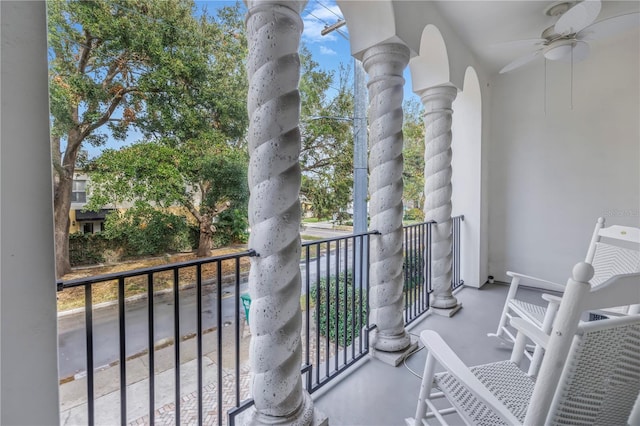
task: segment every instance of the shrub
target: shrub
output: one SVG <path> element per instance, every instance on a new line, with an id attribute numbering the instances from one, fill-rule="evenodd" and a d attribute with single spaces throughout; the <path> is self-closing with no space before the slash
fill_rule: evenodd
<path id="1" fill-rule="evenodd" d="M 218 217 L 218 221 L 215 223 L 216 231 L 213 235 L 212 240 L 213 238 L 212 244 L 214 248 L 223 247 L 231 243 L 244 243 L 248 241 L 248 221 L 246 208 L 239 208 L 223 211 Z"/>
<path id="2" fill-rule="evenodd" d="M 422 210 L 418 208 L 411 208 L 406 211 L 404 216 L 404 220 L 418 221 L 422 221 L 424 217 L 424 214 Z"/>
<path id="3" fill-rule="evenodd" d="M 155 255 L 168 252 L 183 251 L 190 243 L 189 228 L 184 217 L 175 215 L 151 208 L 145 207 L 134 207 L 122 213 L 114 211 L 106 217 L 104 236 L 108 239 L 126 242 L 126 253 L 132 255 Z"/>
<path id="4" fill-rule="evenodd" d="M 403 290 L 405 291 L 412 290 L 417 286 L 421 286 L 424 282 L 424 256 L 421 251 L 418 255 L 414 254 L 412 258 L 405 257 L 405 262 L 403 267 L 404 271 L 413 270 L 408 277 L 405 275 Z M 405 256 L 409 256 L 408 254 Z"/>
<path id="5" fill-rule="evenodd" d="M 314 318 L 318 326 L 319 333 L 324 336 L 328 335 L 330 340 L 346 347 L 360 334 L 362 327 L 366 324 L 367 306 L 360 288 L 354 288 L 352 275 L 350 271 L 346 276 L 342 274 L 331 277 L 328 288 L 329 292 L 329 303 L 327 303 L 327 286 L 326 277 L 320 280 L 319 286 L 311 289 L 310 300 L 318 307 L 314 311 Z M 317 292 L 318 287 L 320 291 L 319 301 Z M 362 305 L 362 315 L 360 316 L 360 305 Z M 329 323 L 327 328 L 327 314 L 329 318 Z M 345 295 L 346 297 L 346 316 L 345 313 Z M 355 312 L 350 308 L 355 306 Z"/>
<path id="6" fill-rule="evenodd" d="M 102 254 L 108 247 L 108 241 L 100 234 L 84 234 L 76 233 L 69 235 L 69 251 L 70 263 L 72 266 L 96 264 L 104 261 Z"/>

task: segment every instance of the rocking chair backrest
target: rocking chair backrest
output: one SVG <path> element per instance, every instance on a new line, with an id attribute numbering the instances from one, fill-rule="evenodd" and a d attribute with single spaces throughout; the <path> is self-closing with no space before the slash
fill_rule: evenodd
<path id="1" fill-rule="evenodd" d="M 593 275 L 593 268 L 588 263 L 579 263 L 573 270 L 573 277 L 569 279 L 554 324 L 526 416 L 525 424 L 544 424 L 555 394 L 559 398 L 563 398 L 556 390 L 559 386 L 561 374 L 564 368 L 575 335 L 578 330 L 578 324 L 582 313 L 587 310 L 609 308 L 623 305 L 640 303 L 640 273 L 636 273 L 616 276 L 599 286 L 592 288 L 589 282 Z M 640 318 L 633 316 L 630 321 L 640 320 Z M 635 402 L 637 392 L 633 397 Z M 554 402 L 554 407 L 559 403 Z"/>
<path id="2" fill-rule="evenodd" d="M 604 218 L 599 218 L 596 225 L 585 261 L 594 267 L 595 273 L 590 282 L 592 286 L 598 286 L 613 276 L 627 273 L 640 272 L 640 229 L 638 228 L 616 225 L 604 228 Z"/>
<path id="3" fill-rule="evenodd" d="M 628 316 L 610 320 L 590 322 L 580 327 L 571 347 L 546 423 L 551 424 L 598 424 L 603 425 L 626 424 L 640 390 L 640 316 Z"/>

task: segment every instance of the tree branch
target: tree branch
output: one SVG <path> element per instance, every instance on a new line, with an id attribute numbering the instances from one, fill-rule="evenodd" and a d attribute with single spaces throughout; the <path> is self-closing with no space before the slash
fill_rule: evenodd
<path id="1" fill-rule="evenodd" d="M 230 208 L 232 202 L 228 201 L 224 201 L 216 204 L 214 209 L 213 214 L 214 217 L 219 215 L 223 212 Z"/>
<path id="2" fill-rule="evenodd" d="M 78 71 L 82 74 L 84 74 L 90 55 L 92 49 L 91 45 L 93 38 L 87 29 L 85 27 L 84 32 L 86 42 L 84 44 L 80 42 L 80 46 L 82 46 L 82 50 L 78 64 Z"/>
<path id="3" fill-rule="evenodd" d="M 138 87 L 131 87 L 129 88 L 124 88 L 118 91 L 118 93 L 113 97 L 109 106 L 105 112 L 97 121 L 90 125 L 81 126 L 86 128 L 84 128 L 81 133 L 82 139 L 89 135 L 92 131 L 98 128 L 108 122 L 111 116 L 123 99 L 126 94 L 138 91 Z"/>
<path id="4" fill-rule="evenodd" d="M 107 89 L 108 85 L 110 85 L 115 77 L 120 71 L 120 66 L 128 54 L 128 51 L 124 50 L 118 57 L 113 60 L 102 83 L 102 87 L 105 91 Z"/>
<path id="5" fill-rule="evenodd" d="M 194 217 L 197 221 L 199 224 L 202 220 L 202 216 L 189 199 L 186 199 L 184 205 L 187 209 Z"/>

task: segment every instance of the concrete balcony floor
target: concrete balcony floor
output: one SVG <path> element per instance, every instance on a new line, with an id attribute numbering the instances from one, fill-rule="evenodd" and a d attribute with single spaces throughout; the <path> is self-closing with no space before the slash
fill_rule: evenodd
<path id="1" fill-rule="evenodd" d="M 402 364 L 395 368 L 370 357 L 336 379 L 337 383 L 318 390 L 314 395 L 315 406 L 328 416 L 331 425 L 358 425 L 375 426 L 403 425 L 405 418 L 414 416 L 421 380 L 409 371 L 408 367 L 421 376 L 426 358 L 426 352 L 423 348 L 406 360 L 406 366 Z M 463 304 L 463 308 L 451 318 L 430 314 L 408 327 L 410 334 L 419 335 L 422 330 L 430 329 L 439 332 L 447 342 L 467 365 L 476 365 L 496 361 L 509 359 L 511 352 L 510 347 L 502 343 L 496 338 L 487 336 L 487 333 L 495 332 L 509 286 L 498 284 L 487 284 L 480 289 L 464 287 L 454 295 Z M 544 304 L 539 291 L 520 287 L 517 297 L 537 304 Z M 451 424 L 463 424 L 462 420 L 451 417 Z"/>

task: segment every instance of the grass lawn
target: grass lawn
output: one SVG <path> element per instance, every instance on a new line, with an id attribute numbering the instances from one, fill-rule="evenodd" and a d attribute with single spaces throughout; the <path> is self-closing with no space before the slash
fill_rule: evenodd
<path id="1" fill-rule="evenodd" d="M 99 266 L 84 268 L 78 268 L 63 277 L 64 281 L 81 278 L 128 271 L 197 259 L 194 253 L 178 254 L 143 259 L 111 265 Z M 58 312 L 85 306 L 84 300 L 85 296 L 84 287 L 68 288 L 57 293 Z M 118 284 L 115 280 L 92 285 L 92 299 L 93 305 L 118 299 Z M 146 293 L 148 286 L 148 279 L 146 275 L 128 278 L 125 281 L 125 298 Z M 153 273 L 154 292 L 173 288 L 173 271 Z M 179 274 L 179 287 L 185 287 L 196 283 L 196 266 L 181 268 Z M 210 279 L 216 277 L 217 271 L 216 263 L 214 262 L 202 266 L 201 272 L 203 280 Z M 245 247 L 231 247 L 212 250 L 211 256 L 218 256 L 245 251 Z M 222 275 L 235 274 L 235 260 L 222 261 Z M 249 258 L 245 257 L 240 260 L 240 273 L 249 272 Z"/>

